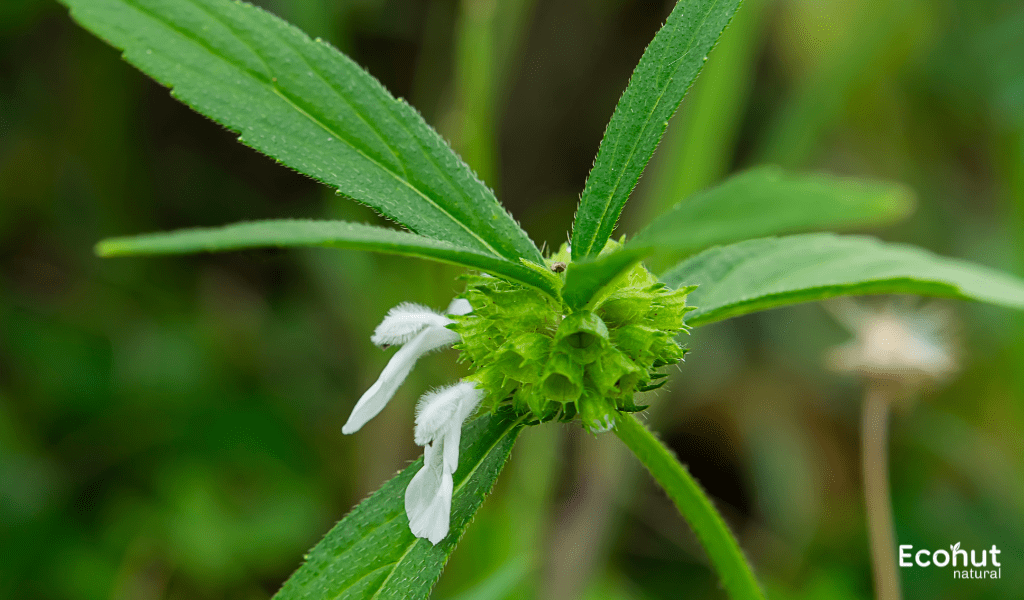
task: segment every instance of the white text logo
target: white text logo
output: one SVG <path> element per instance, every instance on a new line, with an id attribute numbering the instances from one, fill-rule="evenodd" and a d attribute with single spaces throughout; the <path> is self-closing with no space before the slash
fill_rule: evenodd
<path id="1" fill-rule="evenodd" d="M 914 551 L 913 545 L 899 545 L 899 563 L 901 567 L 941 567 L 952 566 L 954 570 L 954 579 L 1001 579 L 1001 565 L 998 556 L 1001 552 L 994 544 L 989 550 L 980 551 L 961 549 L 960 542 L 950 546 L 949 551 L 942 549 L 933 550 L 921 549 Z"/>

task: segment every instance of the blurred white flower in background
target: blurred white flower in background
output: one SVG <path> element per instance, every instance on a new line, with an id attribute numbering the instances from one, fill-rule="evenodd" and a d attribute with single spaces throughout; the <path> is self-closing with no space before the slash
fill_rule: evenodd
<path id="1" fill-rule="evenodd" d="M 856 373 L 873 380 L 897 382 L 913 387 L 930 382 L 941 382 L 955 373 L 959 366 L 955 354 L 954 320 L 950 310 L 934 301 L 915 307 L 911 298 L 890 299 L 881 305 L 845 298 L 825 304 L 831 314 L 855 336 L 852 340 L 833 349 L 826 358 L 829 366 L 836 371 Z"/>

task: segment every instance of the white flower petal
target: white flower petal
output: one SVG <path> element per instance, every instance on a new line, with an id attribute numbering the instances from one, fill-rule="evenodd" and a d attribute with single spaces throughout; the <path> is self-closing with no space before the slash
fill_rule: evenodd
<path id="1" fill-rule="evenodd" d="M 407 515 L 411 523 L 415 521 L 428 511 L 441 485 L 441 479 L 444 472 L 440 469 L 433 469 L 424 465 L 414 476 L 407 487 L 405 497 L 405 507 Z"/>
<path id="2" fill-rule="evenodd" d="M 405 505 L 411 531 L 416 537 L 425 538 L 435 545 L 441 541 L 449 532 L 451 506 L 453 490 L 453 481 L 451 472 L 438 462 L 441 457 L 438 449 L 428 446 L 425 450 L 424 465 L 411 480 L 406 490 Z"/>
<path id="3" fill-rule="evenodd" d="M 456 384 L 427 393 L 421 399 L 417 406 L 415 440 L 418 445 L 425 445 L 432 440 L 437 439 L 453 424 L 458 428 L 474 412 L 483 396 L 483 391 L 477 388 L 474 382 L 461 381 Z"/>
<path id="4" fill-rule="evenodd" d="M 476 387 L 476 383 L 465 381 L 461 381 L 457 385 L 460 390 L 460 402 L 456 417 L 460 425 L 466 421 L 476 410 L 484 396 L 484 391 Z"/>
<path id="5" fill-rule="evenodd" d="M 412 340 L 414 336 L 427 327 L 443 327 L 454 322 L 428 307 L 412 303 L 402 303 L 390 310 L 371 337 L 371 342 L 379 346 L 387 346 L 404 344 Z"/>
<path id="6" fill-rule="evenodd" d="M 426 511 L 429 507 L 441 486 L 443 477 L 443 466 L 441 453 L 435 447 L 427 446 L 424 453 L 424 465 L 416 474 L 407 486 L 405 501 L 406 512 L 410 520 Z"/>
<path id="7" fill-rule="evenodd" d="M 457 471 L 462 427 L 466 420 L 475 412 L 485 393 L 470 382 L 462 382 L 459 384 L 461 393 L 459 407 L 443 438 L 443 453 L 445 464 L 453 473 Z"/>
<path id="8" fill-rule="evenodd" d="M 420 356 L 438 348 L 451 345 L 460 340 L 458 333 L 445 328 L 432 326 L 426 328 L 398 350 L 386 366 L 377 380 L 363 395 L 355 406 L 348 420 L 342 429 L 343 433 L 349 434 L 359 430 L 364 424 L 379 413 L 393 396 L 398 387 L 405 379 Z"/>
<path id="9" fill-rule="evenodd" d="M 460 421 L 456 423 L 451 423 L 447 429 L 435 444 L 441 444 L 441 448 L 444 467 L 452 473 L 456 472 L 458 464 L 460 447 L 462 422 Z"/>
<path id="10" fill-rule="evenodd" d="M 458 389 L 456 385 L 440 388 L 423 395 L 417 405 L 414 434 L 415 443 L 424 447 L 437 437 L 437 432 L 442 431 L 455 416 L 459 407 Z"/>
<path id="11" fill-rule="evenodd" d="M 451 301 L 444 314 L 460 316 L 468 314 L 472 312 L 472 307 L 468 300 L 460 298 L 456 298 Z"/>
<path id="12" fill-rule="evenodd" d="M 449 532 L 453 485 L 452 473 L 457 469 L 462 423 L 475 411 L 484 393 L 468 381 L 424 394 L 417 406 L 415 437 L 417 443 L 424 446 L 424 465 L 413 477 L 406 489 L 405 503 L 410 529 L 415 536 L 428 539 L 433 545 L 439 543 Z M 458 342 L 459 335 L 446 327 L 455 321 L 424 306 L 406 303 L 392 309 L 375 331 L 371 339 L 376 344 L 384 346 L 403 344 L 389 362 L 377 380 L 358 401 L 343 429 L 343 433 L 353 433 L 381 411 L 407 376 L 420 356 L 432 350 Z M 468 300 L 456 298 L 447 306 L 446 315 L 465 315 L 473 311 Z"/>

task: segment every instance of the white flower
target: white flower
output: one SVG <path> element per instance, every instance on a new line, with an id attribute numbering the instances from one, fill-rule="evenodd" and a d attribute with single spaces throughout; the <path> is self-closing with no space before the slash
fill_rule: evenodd
<path id="1" fill-rule="evenodd" d="M 411 480 L 406 491 L 405 506 L 411 532 L 417 537 L 425 538 L 435 545 L 445 537 L 449 530 L 453 482 L 452 473 L 441 465 L 442 460 L 440 452 L 431 446 L 426 446 L 424 453 L 424 465 Z"/>
<path id="2" fill-rule="evenodd" d="M 431 351 L 454 344 L 460 340 L 458 334 L 446 328 L 452 320 L 424 306 L 404 302 L 392 309 L 374 332 L 371 341 L 379 346 L 403 345 L 390 360 L 375 383 L 362 395 L 342 429 L 345 434 L 354 433 L 383 409 L 421 356 Z M 447 313 L 457 315 L 466 314 L 472 310 L 467 300 L 457 299 L 450 304 Z"/>
<path id="3" fill-rule="evenodd" d="M 457 468 L 462 425 L 478 406 L 484 393 L 472 383 L 463 381 L 451 386 L 423 395 L 417 407 L 415 442 L 424 447 L 424 465 L 416 474 L 406 490 L 405 505 L 412 533 L 418 537 L 427 538 L 433 545 L 439 542 L 448 534 L 453 485 L 452 475 Z"/>
<path id="4" fill-rule="evenodd" d="M 418 404 L 414 435 L 416 443 L 424 447 L 424 465 L 411 480 L 406 490 L 405 505 L 412 533 L 436 545 L 448 534 L 453 490 L 453 474 L 457 468 L 462 425 L 478 406 L 484 393 L 472 383 L 463 381 L 454 385 L 425 394 Z M 381 411 L 407 376 L 420 356 L 460 341 L 459 335 L 446 327 L 455 321 L 422 305 L 403 303 L 391 309 L 370 340 L 380 346 L 402 345 L 389 362 L 376 382 L 367 390 L 356 404 L 342 431 L 347 434 L 357 431 Z M 465 299 L 454 299 L 445 313 L 449 315 L 466 315 L 473 309 Z"/>

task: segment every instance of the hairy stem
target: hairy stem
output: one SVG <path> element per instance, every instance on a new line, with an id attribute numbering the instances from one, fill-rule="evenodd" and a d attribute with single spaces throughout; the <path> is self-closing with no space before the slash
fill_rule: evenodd
<path id="1" fill-rule="evenodd" d="M 901 598 L 900 581 L 895 552 L 896 544 L 890 495 L 888 468 L 888 427 L 890 403 L 889 395 L 881 384 L 873 383 L 867 388 L 862 415 L 862 461 L 868 533 L 873 567 L 875 592 L 877 600 L 897 600 Z"/>
<path id="2" fill-rule="evenodd" d="M 763 600 L 764 596 L 736 540 L 702 489 L 671 451 L 651 432 L 632 415 L 621 414 L 616 422 L 615 433 L 637 457 L 666 492 L 695 532 L 730 597 L 735 600 L 757 599 Z"/>

